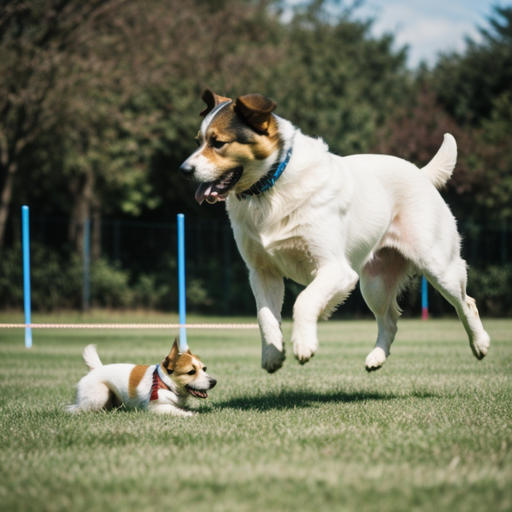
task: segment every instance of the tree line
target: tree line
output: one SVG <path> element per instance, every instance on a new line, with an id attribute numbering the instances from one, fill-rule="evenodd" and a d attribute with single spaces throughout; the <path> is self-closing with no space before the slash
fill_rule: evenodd
<path id="1" fill-rule="evenodd" d="M 0 250 L 11 247 L 17 238 L 20 206 L 26 202 L 42 214 L 69 217 L 68 238 L 71 247 L 81 248 L 83 220 L 93 218 L 94 257 L 101 256 L 101 218 L 172 219 L 179 210 L 197 217 L 224 217 L 222 204 L 198 208 L 194 201 L 193 186 L 181 178 L 177 168 L 193 149 L 202 109 L 200 94 L 206 85 L 224 96 L 234 97 L 250 92 L 261 92 L 278 102 L 278 114 L 291 120 L 307 134 L 324 137 L 333 152 L 343 155 L 365 152 L 392 154 L 424 166 L 436 152 L 446 131 L 454 135 L 459 145 L 458 167 L 444 194 L 458 218 L 485 224 L 511 221 L 512 209 L 512 7 L 495 7 L 479 42 L 468 40 L 466 51 L 441 54 L 433 68 L 423 65 L 413 72 L 406 67 L 407 48 L 395 48 L 393 34 L 376 37 L 371 34 L 372 20 L 359 18 L 356 6 L 313 0 L 294 7 L 280 0 L 3 0 L 0 10 Z"/>

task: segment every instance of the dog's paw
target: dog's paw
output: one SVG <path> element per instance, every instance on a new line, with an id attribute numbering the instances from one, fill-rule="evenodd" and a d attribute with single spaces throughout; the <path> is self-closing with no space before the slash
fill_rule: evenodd
<path id="1" fill-rule="evenodd" d="M 365 367 L 368 372 L 375 371 L 382 367 L 382 366 L 386 360 L 386 355 L 383 349 L 377 346 L 366 358 Z"/>
<path id="2" fill-rule="evenodd" d="M 285 350 L 279 351 L 274 345 L 270 344 L 263 347 L 262 350 L 262 358 L 261 367 L 269 373 L 273 373 L 278 370 L 282 367 L 285 359 Z"/>
<path id="3" fill-rule="evenodd" d="M 161 415 L 170 415 L 180 417 L 189 417 L 193 416 L 198 413 L 189 410 L 183 409 L 174 405 L 166 404 L 155 404 L 153 405 L 150 401 L 149 410 L 152 412 Z"/>
<path id="4" fill-rule="evenodd" d="M 486 331 L 483 331 L 470 345 L 470 346 L 475 357 L 480 360 L 484 358 L 488 352 L 490 345 L 490 337 Z"/>
<path id="5" fill-rule="evenodd" d="M 194 416 L 198 413 L 196 412 L 179 408 L 175 407 L 174 410 L 164 411 L 162 411 L 162 414 L 166 414 L 178 417 L 190 417 Z"/>
<path id="6" fill-rule="evenodd" d="M 294 349 L 294 354 L 296 358 L 299 362 L 302 365 L 306 363 L 314 356 L 317 349 L 317 343 L 309 345 L 304 343 L 299 343 L 295 342 L 293 345 Z"/>

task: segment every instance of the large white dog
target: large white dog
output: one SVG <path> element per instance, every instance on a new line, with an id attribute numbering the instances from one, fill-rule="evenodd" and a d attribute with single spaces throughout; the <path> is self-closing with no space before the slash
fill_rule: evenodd
<path id="1" fill-rule="evenodd" d="M 271 372 L 280 368 L 285 358 L 282 333 L 280 328 L 285 276 L 305 286 L 294 306 L 292 339 L 294 354 L 301 363 L 307 362 L 318 350 L 317 319 L 328 315 L 346 299 L 359 280 L 363 297 L 377 319 L 378 335 L 375 347 L 366 358 L 366 370 L 373 371 L 384 365 L 397 331 L 397 321 L 400 315 L 396 297 L 414 274 L 422 274 L 455 308 L 467 332 L 472 352 L 479 360 L 486 355 L 491 341 L 482 325 L 474 299 L 466 295 L 466 264 L 460 255 L 460 239 L 453 216 L 437 190 L 449 180 L 456 162 L 457 150 L 454 138 L 446 133 L 442 146 L 429 164 L 421 169 L 406 161 L 392 156 L 364 155 L 341 157 L 330 153 L 324 141 L 306 136 L 289 122 L 273 114 L 276 104 L 258 93 L 242 96 L 233 101 L 207 90 L 202 94 L 207 106 L 197 139 L 199 147 L 181 166 L 181 172 L 188 178 L 202 183 L 196 193 L 197 202 L 225 200 L 239 250 L 249 269 L 251 286 L 256 300 L 262 340 L 262 367 Z"/>

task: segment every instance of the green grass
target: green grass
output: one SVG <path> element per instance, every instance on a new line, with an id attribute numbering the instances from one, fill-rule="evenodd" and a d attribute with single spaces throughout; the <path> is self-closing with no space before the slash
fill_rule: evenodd
<path id="1" fill-rule="evenodd" d="M 290 345 L 285 368 L 270 376 L 260 369 L 259 331 L 189 331 L 189 343 L 219 382 L 194 418 L 157 417 L 140 411 L 67 415 L 63 407 L 74 400 L 74 385 L 86 373 L 80 354 L 87 343 L 96 342 L 103 363 L 130 362 L 149 364 L 162 360 L 173 339 L 163 331 L 34 331 L 34 348 L 25 350 L 22 330 L 0 330 L 0 510 L 12 512 L 151 511 L 323 511 L 391 512 L 430 511 L 511 511 L 512 501 L 512 320 L 491 320 L 484 322 L 492 338 L 491 352 L 483 361 L 474 360 L 461 325 L 456 320 L 428 321 L 403 320 L 391 356 L 381 371 L 367 375 L 363 363 L 375 340 L 375 322 L 326 322 L 319 325 L 320 349 L 314 360 L 302 367 L 294 361 Z M 169 322 L 177 319 L 160 316 L 123 316 L 102 314 L 88 320 Z M 0 322 L 21 320 L 15 315 L 2 315 Z M 80 321 L 85 318 L 62 315 L 59 320 Z M 284 324 L 285 337 L 289 340 L 291 325 Z M 34 316 L 34 321 L 56 320 Z"/>

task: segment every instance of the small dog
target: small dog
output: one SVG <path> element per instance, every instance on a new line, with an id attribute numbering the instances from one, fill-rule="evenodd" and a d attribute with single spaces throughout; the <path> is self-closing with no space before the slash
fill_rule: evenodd
<path id="1" fill-rule="evenodd" d="M 81 379 L 77 386 L 77 404 L 68 406 L 68 411 L 72 413 L 104 409 L 109 410 L 123 405 L 129 408 L 142 408 L 153 412 L 178 416 L 190 416 L 195 413 L 185 409 L 190 397 L 204 399 L 208 397 L 207 391 L 216 386 L 216 381 L 206 373 L 207 368 L 188 350 L 179 354 L 178 342 L 175 340 L 171 351 L 160 364 L 148 366 L 146 365 L 118 364 L 103 365 L 97 353 L 95 345 L 89 345 L 84 349 L 83 356 L 85 364 L 89 367 L 90 373 Z"/>
<path id="2" fill-rule="evenodd" d="M 376 370 L 384 364 L 397 331 L 397 323 L 400 313 L 396 298 L 414 274 L 422 274 L 455 308 L 466 330 L 473 353 L 479 360 L 486 355 L 491 341 L 482 325 L 474 299 L 466 295 L 467 264 L 460 256 L 460 239 L 454 218 L 438 191 L 449 179 L 456 163 L 457 147 L 453 137 L 446 133 L 442 146 L 429 164 L 421 169 L 403 159 L 381 155 L 358 155 L 342 157 L 330 153 L 325 142 L 305 135 L 288 121 L 275 115 L 276 103 L 260 94 L 247 94 L 234 100 L 217 95 L 207 88 L 202 97 L 207 106 L 197 139 L 199 147 L 179 168 L 184 176 L 200 183 L 195 196 L 198 203 L 225 200 L 238 248 L 248 267 L 251 286 L 256 300 L 262 343 L 262 367 L 271 373 L 282 366 L 285 356 L 280 326 L 285 277 L 306 286 L 294 304 L 292 339 L 294 354 L 302 365 L 317 351 L 317 319 L 327 316 L 347 298 L 359 279 L 362 294 L 378 323 L 377 342 L 364 363 L 368 371 Z"/>

